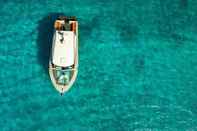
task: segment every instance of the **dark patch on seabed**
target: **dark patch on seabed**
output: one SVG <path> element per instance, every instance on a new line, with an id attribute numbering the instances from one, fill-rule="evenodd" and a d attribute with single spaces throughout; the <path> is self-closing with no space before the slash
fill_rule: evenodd
<path id="1" fill-rule="evenodd" d="M 180 7 L 183 8 L 187 8 L 188 6 L 188 0 L 180 0 Z"/>
<path id="2" fill-rule="evenodd" d="M 131 43 L 132 42 L 136 40 L 140 30 L 139 31 L 138 25 L 132 24 L 127 21 L 123 20 L 119 20 L 121 21 L 117 22 L 122 24 L 116 24 L 116 29 L 117 29 L 119 33 L 120 39 L 122 42 L 122 43 L 127 42 Z"/>
<path id="3" fill-rule="evenodd" d="M 80 43 L 84 43 L 80 45 L 79 52 L 82 45 L 83 46 L 86 42 L 87 44 L 87 40 L 90 39 L 91 35 L 94 30 L 95 29 L 99 29 L 100 25 L 100 21 L 99 18 L 101 17 L 97 16 L 94 16 L 93 18 L 88 21 L 84 19 L 79 18 L 79 35 Z M 84 37 L 80 37 L 80 34 L 84 35 L 82 36 Z M 96 38 L 98 41 L 98 36 Z M 97 26 L 92 26 L 95 25 Z"/>
<path id="4" fill-rule="evenodd" d="M 131 41 L 135 39 L 138 34 L 139 30 L 137 26 L 136 26 L 126 25 L 128 26 L 124 26 L 120 27 L 121 32 L 120 30 L 120 36 L 122 41 Z"/>
<path id="5" fill-rule="evenodd" d="M 145 56 L 143 55 L 135 55 L 133 62 L 133 64 L 137 73 L 139 74 L 142 73 L 143 69 L 144 71 L 145 65 Z"/>
<path id="6" fill-rule="evenodd" d="M 54 22 L 57 18 L 59 16 L 64 14 L 62 13 L 49 13 L 49 14 L 42 18 L 38 23 L 38 28 L 37 26 L 38 34 L 37 40 L 38 52 L 38 60 L 41 65 L 48 74 L 48 65 L 50 56 L 50 52 L 52 45 L 53 29 L 54 29 L 53 26 Z"/>

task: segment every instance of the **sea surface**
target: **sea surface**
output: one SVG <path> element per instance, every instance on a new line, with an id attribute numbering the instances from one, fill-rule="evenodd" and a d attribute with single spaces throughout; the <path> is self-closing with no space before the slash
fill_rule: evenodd
<path id="1" fill-rule="evenodd" d="M 197 0 L 47 0 L 0 0 L 0 130 L 3 131 L 197 131 Z M 50 52 L 53 29 L 53 21 L 61 14 L 78 17 L 79 23 L 80 34 L 79 43 L 79 71 L 77 79 L 73 87 L 64 96 L 60 96 L 51 83 L 48 72 L 48 63 Z"/>

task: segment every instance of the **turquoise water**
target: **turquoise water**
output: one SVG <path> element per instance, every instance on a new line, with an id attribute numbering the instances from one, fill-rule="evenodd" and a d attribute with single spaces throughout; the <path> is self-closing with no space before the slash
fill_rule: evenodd
<path id="1" fill-rule="evenodd" d="M 197 31 L 197 2 L 193 0 L 114 0 L 52 0 L 48 1 L 44 0 L 0 0 L 0 66 L 0 126 L 2 131 L 67 131 L 126 131 L 130 130 L 139 131 L 193 131 L 197 130 Z M 49 78 L 48 71 L 48 62 L 51 44 L 52 26 L 54 20 L 59 14 L 74 15 L 78 17 L 80 25 L 79 66 L 79 73 L 76 82 L 69 92 L 62 97 L 58 93 L 53 87 Z"/>

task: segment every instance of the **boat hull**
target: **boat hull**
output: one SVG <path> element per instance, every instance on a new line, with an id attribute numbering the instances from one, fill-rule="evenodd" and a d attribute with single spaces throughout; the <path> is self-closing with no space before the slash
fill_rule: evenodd
<path id="1" fill-rule="evenodd" d="M 59 67 L 53 64 L 52 55 L 51 56 L 49 62 L 49 72 L 50 78 L 55 89 L 62 94 L 68 91 L 72 86 L 76 79 L 78 71 L 78 23 L 77 21 L 73 21 L 75 22 L 75 26 L 74 31 L 73 31 L 76 37 L 74 44 L 74 64 L 72 66 L 68 67 Z M 58 80 L 58 76 L 59 78 L 61 77 L 63 76 L 60 75 L 61 76 L 59 77 L 58 74 L 61 74 L 61 73 L 65 74 L 63 75 L 64 78 L 63 79 L 64 82 L 64 79 L 69 80 L 66 83 L 62 84 L 62 83 L 60 84 Z M 55 36 L 54 38 L 53 36 L 53 47 L 54 47 L 56 43 L 54 43 Z M 53 53 L 53 49 L 52 47 L 52 51 Z M 64 75 L 66 74 L 68 74 L 68 75 Z M 65 78 L 66 77 L 68 78 Z"/>

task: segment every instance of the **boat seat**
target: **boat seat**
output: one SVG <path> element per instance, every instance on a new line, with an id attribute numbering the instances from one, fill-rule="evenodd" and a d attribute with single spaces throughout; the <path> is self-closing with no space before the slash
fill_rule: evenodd
<path id="1" fill-rule="evenodd" d="M 76 32 L 76 22 L 72 22 L 71 25 L 71 31 Z"/>
<path id="2" fill-rule="evenodd" d="M 62 30 L 63 26 L 65 22 L 60 20 L 56 20 L 54 26 L 55 29 L 58 30 Z"/>

